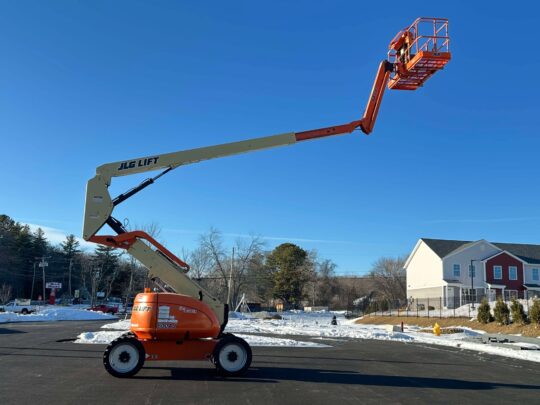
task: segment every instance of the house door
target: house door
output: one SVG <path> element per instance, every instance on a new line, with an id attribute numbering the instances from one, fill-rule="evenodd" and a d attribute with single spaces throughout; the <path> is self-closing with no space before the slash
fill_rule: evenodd
<path id="1" fill-rule="evenodd" d="M 495 289 L 489 289 L 488 292 L 488 300 L 491 301 L 496 301 L 497 294 L 497 290 Z M 499 294 L 500 296 L 500 291 Z"/>
<path id="2" fill-rule="evenodd" d="M 447 308 L 451 309 L 455 308 L 459 306 L 459 296 L 458 289 L 457 287 L 447 286 Z"/>

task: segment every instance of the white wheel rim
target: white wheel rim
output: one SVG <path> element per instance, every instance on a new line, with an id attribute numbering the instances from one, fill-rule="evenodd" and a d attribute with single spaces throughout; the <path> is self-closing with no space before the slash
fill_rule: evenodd
<path id="1" fill-rule="evenodd" d="M 133 344 L 129 343 L 122 343 L 117 345 L 110 351 L 109 358 L 109 363 L 113 370 L 119 373 L 126 373 L 134 369 L 138 363 L 139 359 L 139 352 Z"/>
<path id="2" fill-rule="evenodd" d="M 231 343 L 224 346 L 221 350 L 219 354 L 219 362 L 223 369 L 229 372 L 236 372 L 242 369 L 246 363 L 247 359 L 247 353 L 245 349 L 241 344 Z"/>

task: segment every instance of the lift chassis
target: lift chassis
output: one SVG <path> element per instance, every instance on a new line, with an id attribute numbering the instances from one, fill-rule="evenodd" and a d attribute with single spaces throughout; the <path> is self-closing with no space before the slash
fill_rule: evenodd
<path id="1" fill-rule="evenodd" d="M 419 18 L 410 26 L 399 32 L 389 45 L 388 58 L 381 62 L 362 118 L 349 123 L 300 132 L 292 132 L 199 148 L 120 161 L 99 166 L 94 177 L 87 182 L 83 232 L 83 238 L 88 241 L 126 250 L 149 270 L 149 277 L 162 287 L 160 292 L 146 290 L 135 297 L 130 332 L 113 341 L 104 352 L 104 365 L 108 372 L 117 377 L 128 377 L 137 373 L 146 361 L 167 360 L 211 360 L 222 375 L 240 375 L 250 367 L 252 353 L 249 345 L 242 339 L 224 332 L 228 317 L 228 307 L 187 276 L 190 267 L 148 234 L 142 231 L 127 231 L 121 223 L 112 216 L 114 208 L 177 167 L 207 160 L 289 145 L 330 136 L 349 134 L 356 130 L 369 134 L 373 129 L 386 88 L 401 90 L 415 90 L 450 60 L 448 28 L 448 20 L 438 18 Z M 158 170 L 162 172 L 112 199 L 108 189 L 113 178 Z M 114 231 L 114 235 L 96 235 L 106 224 Z"/>

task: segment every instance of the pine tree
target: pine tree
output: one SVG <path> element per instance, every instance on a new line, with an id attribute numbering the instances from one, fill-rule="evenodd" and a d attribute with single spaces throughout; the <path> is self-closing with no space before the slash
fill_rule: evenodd
<path id="1" fill-rule="evenodd" d="M 32 245 L 33 249 L 33 253 L 35 257 L 40 257 L 44 256 L 47 252 L 48 248 L 49 248 L 47 238 L 46 240 L 45 234 L 42 228 L 38 227 L 36 231 L 32 234 L 33 238 Z"/>
<path id="2" fill-rule="evenodd" d="M 266 264 L 274 272 L 274 297 L 283 299 L 287 303 L 297 307 L 302 297 L 303 284 L 310 278 L 306 271 L 306 264 L 308 256 L 307 252 L 298 246 L 290 243 L 285 243 L 276 247 L 267 258 Z"/>
<path id="3" fill-rule="evenodd" d="M 481 303 L 478 308 L 477 320 L 481 323 L 486 324 L 493 321 L 493 318 L 490 311 L 490 307 L 488 302 L 486 298 L 483 298 Z"/>
<path id="4" fill-rule="evenodd" d="M 527 323 L 528 320 L 522 304 L 516 299 L 512 297 L 512 301 L 510 309 L 512 316 L 512 322 L 524 325 L 523 324 Z"/>
<path id="5" fill-rule="evenodd" d="M 98 245 L 95 251 L 96 261 L 99 265 L 101 273 L 99 277 L 104 282 L 104 286 L 97 286 L 106 288 L 105 295 L 107 299 L 113 290 L 120 268 L 118 261 L 118 255 L 115 248 L 104 245 Z"/>
<path id="6" fill-rule="evenodd" d="M 80 244 L 79 242 L 73 234 L 71 234 L 66 236 L 66 240 L 60 244 L 61 248 L 66 259 L 73 259 L 77 254 L 81 252 L 79 248 Z"/>
<path id="7" fill-rule="evenodd" d="M 500 296 L 497 300 L 494 310 L 495 321 L 501 325 L 508 325 L 510 322 L 510 312 L 507 304 L 503 301 L 501 297 Z"/>
<path id="8" fill-rule="evenodd" d="M 529 318 L 531 322 L 532 323 L 536 325 L 540 325 L 540 300 L 536 298 L 535 298 L 532 305 L 529 310 Z"/>

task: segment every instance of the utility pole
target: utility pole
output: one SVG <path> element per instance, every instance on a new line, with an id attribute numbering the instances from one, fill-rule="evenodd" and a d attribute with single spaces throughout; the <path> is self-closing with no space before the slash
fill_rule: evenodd
<path id="1" fill-rule="evenodd" d="M 48 263 L 44 260 L 50 257 L 47 257 L 43 256 L 40 258 L 35 258 L 39 260 L 40 260 L 39 267 L 43 268 L 42 269 L 42 280 L 43 284 L 42 289 L 42 300 L 45 301 L 46 297 L 46 290 L 45 292 L 46 286 L 45 267 L 49 266 L 48 265 Z"/>
<path id="2" fill-rule="evenodd" d="M 34 287 L 36 271 L 36 261 L 34 261 L 33 266 L 33 275 L 31 291 L 30 299 L 32 300 L 33 298 Z"/>
<path id="3" fill-rule="evenodd" d="M 69 267 L 69 276 L 68 280 L 69 288 L 69 296 L 72 297 L 72 289 L 71 280 L 72 268 L 72 264 L 73 258 L 70 258 Z"/>
<path id="4" fill-rule="evenodd" d="M 471 259 L 470 269 L 471 287 L 471 297 L 472 303 L 471 308 L 474 309 L 475 309 L 474 303 L 476 296 L 474 288 L 474 284 L 475 270 L 473 262 L 477 260 Z"/>
<path id="5" fill-rule="evenodd" d="M 234 252 L 235 250 L 233 246 L 232 251 L 232 256 L 230 270 L 230 274 L 228 284 L 227 305 L 228 303 L 229 307 L 230 309 L 231 307 L 230 297 L 231 293 L 232 277 L 233 272 L 234 254 Z"/>

